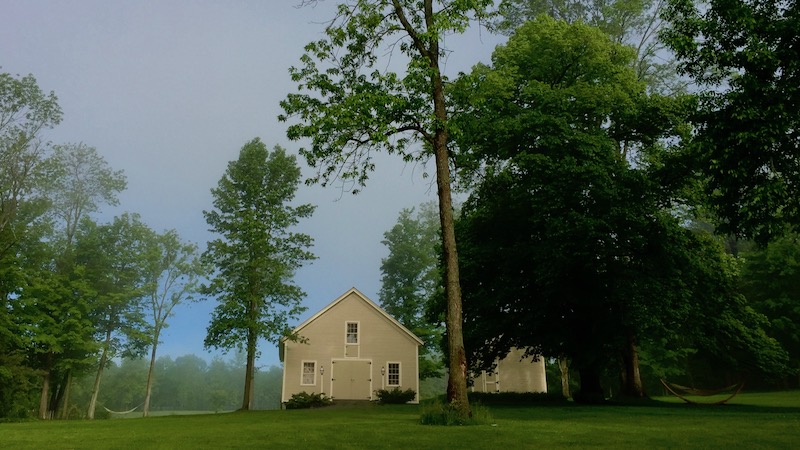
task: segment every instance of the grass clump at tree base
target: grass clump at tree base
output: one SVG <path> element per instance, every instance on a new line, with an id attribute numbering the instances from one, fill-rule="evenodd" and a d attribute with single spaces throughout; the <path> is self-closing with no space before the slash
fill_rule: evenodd
<path id="1" fill-rule="evenodd" d="M 486 425 L 492 423 L 493 419 L 488 409 L 479 404 L 472 404 L 470 408 L 471 410 L 471 415 L 465 417 L 458 406 L 450 403 L 444 403 L 438 400 L 436 400 L 431 403 L 421 406 L 420 423 L 426 425 L 461 426 L 468 425 Z"/>

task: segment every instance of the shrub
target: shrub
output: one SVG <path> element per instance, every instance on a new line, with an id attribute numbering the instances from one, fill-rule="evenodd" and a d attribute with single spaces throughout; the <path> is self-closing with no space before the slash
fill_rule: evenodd
<path id="1" fill-rule="evenodd" d="M 304 391 L 296 394 L 293 394 L 289 401 L 283 403 L 287 409 L 302 409 L 320 407 L 328 406 L 332 403 L 332 399 L 328 397 L 323 393 L 318 394 L 314 393 L 310 394 Z"/>
<path id="2" fill-rule="evenodd" d="M 447 426 L 476 425 L 483 425 L 492 423 L 493 419 L 487 408 L 479 404 L 475 404 L 471 405 L 472 416 L 468 417 L 463 417 L 453 405 L 442 403 L 437 400 L 423 407 L 421 414 L 420 423 L 424 425 L 443 425 Z"/>
<path id="3" fill-rule="evenodd" d="M 380 404 L 404 404 L 415 399 L 417 393 L 412 389 L 402 390 L 398 387 L 396 387 L 390 391 L 383 389 L 375 391 L 376 395 Z"/>

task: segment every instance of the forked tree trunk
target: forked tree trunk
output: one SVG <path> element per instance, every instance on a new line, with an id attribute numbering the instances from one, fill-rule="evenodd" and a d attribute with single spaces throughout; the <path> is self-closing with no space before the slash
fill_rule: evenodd
<path id="1" fill-rule="evenodd" d="M 111 338 L 111 331 L 107 330 L 105 340 L 93 388 L 92 393 L 87 412 L 87 419 L 91 420 L 94 419 L 97 400 L 99 392 L 101 379 L 105 364 L 106 365 Z"/>
<path id="2" fill-rule="evenodd" d="M 146 387 L 145 399 L 143 405 L 143 417 L 147 417 L 149 413 L 150 402 L 152 390 L 153 379 L 155 362 L 156 362 L 157 349 L 160 332 L 160 326 L 156 325 L 154 332 L 154 337 L 153 346 L 151 352 L 151 356 Z"/>
<path id="3" fill-rule="evenodd" d="M 69 419 L 69 404 L 71 391 L 72 377 L 72 371 L 68 370 L 64 388 L 62 408 L 60 415 L 60 419 Z"/>

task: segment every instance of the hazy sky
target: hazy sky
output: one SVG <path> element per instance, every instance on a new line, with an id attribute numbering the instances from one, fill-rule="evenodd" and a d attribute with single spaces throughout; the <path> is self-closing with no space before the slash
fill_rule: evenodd
<path id="1" fill-rule="evenodd" d="M 246 142 L 258 136 L 270 147 L 279 144 L 294 154 L 301 144 L 286 139 L 286 124 L 278 122 L 279 101 L 295 89 L 287 73 L 290 66 L 297 65 L 306 43 L 322 37 L 323 23 L 333 16 L 334 0 L 323 1 L 316 8 L 298 8 L 299 0 L 205 1 L 162 0 L 156 1 L 78 1 L 0 0 L 0 72 L 35 75 L 42 90 L 56 92 L 65 120 L 45 137 L 56 144 L 82 142 L 96 148 L 115 170 L 123 170 L 129 183 L 118 208 L 104 208 L 102 221 L 124 211 L 139 213 L 154 230 L 176 229 L 183 239 L 198 243 L 202 250 L 211 237 L 201 211 L 212 208 L 210 191 Z M 377 302 L 380 285 L 380 261 L 388 252 L 381 242 L 384 232 L 394 224 L 400 210 L 437 198 L 431 179 L 422 179 L 422 167 L 404 165 L 397 157 L 381 156 L 366 189 L 354 196 L 337 187 L 301 186 L 296 201 L 318 205 L 315 215 L 300 227 L 315 239 L 313 251 L 319 259 L 297 273 L 296 281 L 306 292 L 304 320 L 353 286 Z M 211 300 L 178 308 L 159 348 L 159 354 L 175 357 L 190 353 L 208 357 L 202 343 L 215 301 Z M 453 51 L 446 63 L 446 72 L 452 75 L 488 58 L 500 39 L 484 30 L 473 30 L 465 36 L 451 38 L 447 44 Z M 277 350 L 273 344 L 262 342 L 260 365 L 279 365 Z M 306 176 L 313 171 L 300 161 Z"/>

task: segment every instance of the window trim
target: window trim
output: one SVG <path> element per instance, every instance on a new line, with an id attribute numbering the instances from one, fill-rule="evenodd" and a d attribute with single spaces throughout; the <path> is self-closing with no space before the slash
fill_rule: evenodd
<path id="1" fill-rule="evenodd" d="M 345 345 L 360 345 L 360 333 L 361 329 L 360 325 L 360 321 L 345 321 Z M 353 323 L 356 327 L 355 336 L 356 340 L 353 344 L 347 340 L 350 334 L 349 326 Z"/>
<path id="2" fill-rule="evenodd" d="M 400 361 L 387 361 L 386 370 L 386 386 L 397 387 L 401 386 L 402 382 L 402 365 Z M 397 384 L 392 384 L 391 379 L 392 374 L 391 373 L 391 366 L 395 364 L 397 365 Z"/>
<path id="3" fill-rule="evenodd" d="M 301 386 L 317 386 L 317 360 L 301 360 L 300 383 Z M 306 371 L 305 373 L 306 364 L 313 364 L 313 370 L 311 373 L 313 376 L 313 383 L 305 383 L 305 379 Z"/>

